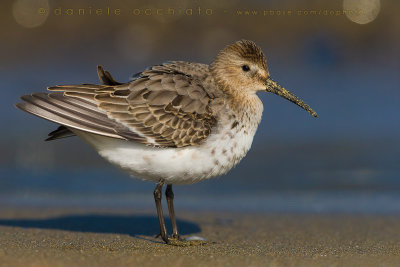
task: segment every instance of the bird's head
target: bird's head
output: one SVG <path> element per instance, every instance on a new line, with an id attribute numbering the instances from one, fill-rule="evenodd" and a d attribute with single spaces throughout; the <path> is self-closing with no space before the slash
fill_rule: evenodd
<path id="1" fill-rule="evenodd" d="M 292 102 L 298 105 L 310 113 L 312 116 L 317 117 L 317 114 L 306 104 L 300 99 L 291 93 L 271 79 L 267 65 L 267 61 L 263 52 L 254 42 L 246 40 L 240 40 L 226 47 L 220 51 L 210 68 L 214 78 L 220 87 L 229 91 L 238 92 L 238 91 L 245 92 L 249 94 L 254 94 L 260 91 L 272 92 L 273 93 L 283 97 Z"/>

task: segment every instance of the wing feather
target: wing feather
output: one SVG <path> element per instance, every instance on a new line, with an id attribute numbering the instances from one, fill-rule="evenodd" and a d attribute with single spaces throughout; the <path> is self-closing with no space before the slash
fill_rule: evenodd
<path id="1" fill-rule="evenodd" d="M 98 73 L 103 85 L 86 84 L 76 85 L 64 85 L 49 87 L 48 90 L 55 93 L 38 93 L 21 97 L 26 103 L 21 103 L 17 106 L 26 111 L 56 122 L 66 126 L 116 138 L 131 140 L 148 145 L 164 147 L 181 147 L 202 144 L 211 132 L 212 127 L 217 123 L 211 108 L 212 98 L 203 87 L 202 82 L 189 75 L 173 69 L 169 64 L 155 66 L 146 70 L 137 76 L 135 80 L 125 84 L 117 83 L 109 73 L 98 67 Z M 64 128 L 60 128 L 59 136 L 67 135 Z M 59 135 L 55 130 L 54 137 Z"/>

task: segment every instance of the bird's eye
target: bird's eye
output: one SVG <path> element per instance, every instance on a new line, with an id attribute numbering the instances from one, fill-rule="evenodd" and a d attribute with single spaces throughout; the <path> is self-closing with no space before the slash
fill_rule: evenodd
<path id="1" fill-rule="evenodd" d="M 250 71 L 250 67 L 247 65 L 243 65 L 242 68 L 242 70 L 246 72 Z"/>

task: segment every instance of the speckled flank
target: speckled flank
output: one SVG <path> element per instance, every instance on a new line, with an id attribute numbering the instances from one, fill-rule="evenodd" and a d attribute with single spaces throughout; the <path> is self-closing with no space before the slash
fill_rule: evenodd
<path id="1" fill-rule="evenodd" d="M 94 147 L 100 154 L 111 162 L 117 165 L 128 172 L 132 175 L 147 180 L 157 181 L 162 178 L 166 183 L 177 184 L 188 184 L 221 175 L 227 172 L 234 166 L 239 163 L 249 150 L 258 125 L 257 121 L 261 120 L 261 112 L 254 123 L 245 120 L 232 130 L 231 126 L 235 117 L 230 114 L 229 109 L 229 105 L 226 105 L 218 123 L 205 143 L 199 146 L 193 146 L 176 149 L 177 148 L 160 148 L 145 146 L 141 144 L 90 134 L 84 132 L 73 130 L 77 135 L 81 137 Z M 243 123 L 249 127 L 245 127 L 251 134 L 247 134 Z M 249 118 L 247 115 L 242 118 Z"/>

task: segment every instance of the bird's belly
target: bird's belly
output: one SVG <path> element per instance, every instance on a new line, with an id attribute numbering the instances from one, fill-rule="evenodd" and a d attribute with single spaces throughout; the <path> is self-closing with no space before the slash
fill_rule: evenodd
<path id="1" fill-rule="evenodd" d="M 112 163 L 118 166 L 133 176 L 144 180 L 155 181 L 162 179 L 169 184 L 189 184 L 221 175 L 226 173 L 242 159 L 250 148 L 254 136 L 240 132 L 233 133 L 226 131 L 214 135 L 210 135 L 205 143 L 199 146 L 194 146 L 179 148 L 159 148 L 147 146 L 139 143 L 116 139 L 74 130 L 74 132 L 98 151 L 98 153 Z"/>

